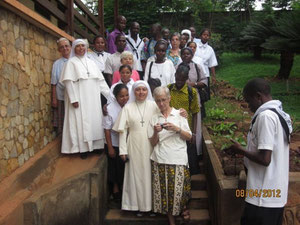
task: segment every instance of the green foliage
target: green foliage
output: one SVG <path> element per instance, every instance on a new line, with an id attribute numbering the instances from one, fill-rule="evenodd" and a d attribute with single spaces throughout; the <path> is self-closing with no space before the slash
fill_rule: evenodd
<path id="1" fill-rule="evenodd" d="M 212 33 L 211 37 L 209 41 L 209 43 L 213 48 L 215 52 L 218 62 L 219 60 L 221 55 L 222 55 L 224 48 L 224 43 L 223 43 L 221 34 L 217 33 Z"/>
<path id="2" fill-rule="evenodd" d="M 239 143 L 241 146 L 246 147 L 247 145 L 246 141 L 244 136 L 240 135 L 241 136 L 234 137 L 234 135 L 227 135 L 225 136 L 226 140 L 225 143 L 222 145 L 220 149 L 223 150 L 231 146 L 232 144 L 231 140 L 233 140 Z"/>
<path id="3" fill-rule="evenodd" d="M 262 59 L 258 61 L 252 58 L 251 54 L 247 53 L 224 53 L 221 57 L 222 62 L 222 66 L 217 68 L 216 74 L 218 79 L 222 79 L 228 81 L 232 85 L 237 88 L 242 89 L 248 80 L 258 77 L 264 78 L 270 81 L 273 99 L 279 99 L 283 104 L 283 109 L 289 114 L 300 118 L 300 107 L 299 100 L 300 86 L 300 55 L 295 56 L 294 64 L 293 68 L 291 72 L 289 84 L 289 92 L 286 87 L 287 86 L 286 81 L 280 80 L 274 80 L 274 77 L 279 67 L 279 54 L 264 54 Z M 219 103 L 222 100 L 215 101 L 212 98 L 207 104 L 213 107 L 225 108 L 226 105 Z M 226 115 L 229 117 L 229 113 L 227 111 Z M 239 115 L 235 115 L 236 118 Z"/>
<path id="4" fill-rule="evenodd" d="M 274 25 L 274 21 L 273 17 L 269 17 L 262 20 L 255 20 L 249 23 L 244 29 L 241 33 L 241 39 L 244 43 L 253 47 L 255 47 L 259 46 L 263 43 L 264 43 L 267 38 L 268 38 L 275 33 L 272 29 Z"/>
<path id="5" fill-rule="evenodd" d="M 261 46 L 267 49 L 272 50 L 281 51 L 285 51 L 300 52 L 300 28 L 299 30 L 300 24 L 300 11 L 294 11 L 296 12 L 292 12 L 284 14 L 277 20 L 276 19 L 275 24 L 273 27 L 274 35 L 266 39 L 265 44 L 264 42 Z"/>
<path id="6" fill-rule="evenodd" d="M 227 118 L 226 114 L 225 116 L 225 111 L 224 109 L 216 108 L 210 108 L 207 113 L 207 115 L 210 119 L 215 120 L 223 120 Z"/>
<path id="7" fill-rule="evenodd" d="M 209 129 L 211 129 L 215 136 L 216 135 L 227 135 L 225 134 L 233 135 L 235 130 L 237 129 L 237 127 L 235 123 L 233 122 L 226 123 L 222 122 L 221 123 L 213 125 L 214 126 L 209 127 Z"/>

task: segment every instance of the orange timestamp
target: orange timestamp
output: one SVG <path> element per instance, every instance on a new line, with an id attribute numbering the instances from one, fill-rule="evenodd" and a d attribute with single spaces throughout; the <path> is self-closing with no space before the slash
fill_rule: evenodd
<path id="1" fill-rule="evenodd" d="M 272 198 L 280 198 L 281 196 L 281 190 L 279 189 L 236 189 L 236 196 L 237 198 L 242 197 L 240 198 L 248 197 L 252 198 L 253 197 Z"/>

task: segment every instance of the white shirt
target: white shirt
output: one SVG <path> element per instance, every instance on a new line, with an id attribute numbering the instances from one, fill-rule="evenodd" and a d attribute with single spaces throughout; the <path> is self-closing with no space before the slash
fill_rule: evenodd
<path id="1" fill-rule="evenodd" d="M 158 163 L 164 164 L 179 165 L 188 165 L 187 148 L 186 141 L 181 138 L 179 132 L 178 134 L 174 131 L 164 129 L 158 133 L 159 141 L 156 145 L 151 155 L 150 159 Z M 191 134 L 187 119 L 181 116 L 179 111 L 173 108 L 170 114 L 166 119 L 160 112 L 155 114 L 150 121 L 148 128 L 148 138 L 152 137 L 154 133 L 154 126 L 158 123 L 162 123 L 169 122 L 179 127 L 183 130 L 188 132 Z"/>
<path id="2" fill-rule="evenodd" d="M 210 75 L 209 68 L 217 66 L 218 64 L 215 54 L 215 53 L 212 47 L 208 45 L 208 43 L 203 44 L 202 42 L 198 43 L 197 44 L 197 49 L 195 53 L 195 57 L 196 56 L 200 57 L 203 61 L 205 68 L 206 77 L 210 77 Z"/>
<path id="3" fill-rule="evenodd" d="M 118 83 L 113 84 L 110 89 L 110 94 L 107 100 L 107 104 L 108 104 L 114 100 L 115 100 L 115 95 L 114 97 L 113 91 L 116 85 L 122 83 L 123 83 L 121 79 L 117 82 Z M 131 77 L 130 80 L 126 85 L 128 89 L 128 93 L 130 93 L 133 85 L 134 83 L 134 81 Z"/>
<path id="4" fill-rule="evenodd" d="M 163 63 L 155 63 L 154 61 L 151 70 L 151 78 L 159 78 L 162 86 L 167 86 L 168 84 L 175 83 L 175 72 L 176 72 L 175 68 L 173 64 L 170 60 L 165 60 L 165 62 Z M 151 61 L 150 61 L 146 64 L 144 80 L 147 81 L 148 81 L 149 76 L 149 72 Z"/>
<path id="5" fill-rule="evenodd" d="M 63 84 L 59 82 L 61 74 L 62 71 L 64 66 L 68 59 L 63 57 L 61 57 L 61 58 L 55 61 L 52 68 L 51 79 L 51 84 L 56 86 L 56 96 L 57 100 L 64 101 L 64 93 L 65 89 Z"/>
<path id="6" fill-rule="evenodd" d="M 202 59 L 199 57 L 195 55 L 192 59 L 192 61 L 201 67 L 206 77 L 207 77 L 205 67 Z"/>
<path id="7" fill-rule="evenodd" d="M 119 146 L 119 133 L 113 130 L 112 129 L 113 126 L 117 118 L 117 116 L 120 112 L 122 108 L 120 106 L 117 102 L 113 102 L 115 103 L 108 104 L 107 109 L 108 113 L 106 117 L 105 115 L 103 118 L 102 124 L 104 129 L 112 131 L 111 132 L 111 136 L 112 146 L 117 147 Z"/>
<path id="8" fill-rule="evenodd" d="M 136 43 L 135 40 L 131 38 L 130 31 L 128 35 L 126 35 L 127 45 L 128 50 L 132 52 L 134 56 L 134 60 L 136 63 L 137 72 L 138 71 L 143 71 L 143 69 L 141 63 L 141 52 L 142 52 L 144 48 L 144 44 L 143 40 L 140 39 L 139 35 L 138 35 Z"/>
<path id="9" fill-rule="evenodd" d="M 258 115 L 254 124 L 253 123 L 252 131 L 248 133 L 248 142 L 247 151 L 258 151 L 258 149 L 264 149 L 272 151 L 270 166 L 262 166 L 246 158 L 244 159 L 246 167 L 248 168 L 247 183 L 247 190 L 251 190 L 256 191 L 257 189 L 259 194 L 260 192 L 262 196 L 247 196 L 245 201 L 251 204 L 262 207 L 284 207 L 287 201 L 289 170 L 289 146 L 283 129 L 278 116 L 273 112 L 269 110 L 262 111 L 263 108 L 275 108 L 269 106 L 277 102 L 274 100 L 264 104 L 257 110 L 261 111 Z M 272 191 L 268 197 L 268 192 L 269 188 Z"/>
<path id="10" fill-rule="evenodd" d="M 111 74 L 112 74 L 116 71 L 120 69 L 118 68 L 122 65 L 121 62 L 120 57 L 121 53 L 119 52 L 115 52 L 115 53 L 110 55 L 107 59 L 105 64 L 105 68 L 104 73 Z"/>
<path id="11" fill-rule="evenodd" d="M 111 54 L 104 51 L 103 50 L 102 54 L 97 55 L 99 54 L 95 52 L 88 52 L 88 57 L 94 61 L 99 69 L 100 69 L 101 72 L 104 72 L 105 68 L 105 63 L 107 59 Z"/>

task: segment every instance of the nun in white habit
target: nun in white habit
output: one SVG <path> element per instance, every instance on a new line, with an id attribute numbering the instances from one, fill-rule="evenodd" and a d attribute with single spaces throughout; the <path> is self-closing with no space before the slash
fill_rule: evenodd
<path id="1" fill-rule="evenodd" d="M 153 148 L 147 136 L 147 130 L 149 122 L 152 117 L 158 110 L 158 109 L 155 103 L 152 99 L 151 91 L 147 82 L 141 80 L 134 83 L 130 94 L 129 102 L 123 108 L 112 130 L 119 132 L 119 144 L 120 156 L 124 161 L 128 160 L 125 165 L 124 182 L 123 186 L 122 205 L 122 210 L 126 210 L 139 211 L 138 216 L 143 215 L 139 212 L 149 212 L 152 208 L 151 177 L 151 165 L 150 158 Z"/>
<path id="2" fill-rule="evenodd" d="M 93 61 L 87 57 L 87 42 L 81 39 L 78 39 L 73 42 L 70 58 L 63 69 L 60 81 L 65 87 L 65 117 L 63 131 L 61 152 L 66 154 L 91 152 L 96 149 L 100 149 L 104 147 L 104 131 L 102 126 L 102 115 L 100 94 L 103 94 L 107 98 L 110 90 L 104 79 L 103 75 Z"/>

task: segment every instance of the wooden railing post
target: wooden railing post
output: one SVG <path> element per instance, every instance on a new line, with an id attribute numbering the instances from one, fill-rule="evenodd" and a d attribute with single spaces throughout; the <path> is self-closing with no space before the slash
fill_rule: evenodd
<path id="1" fill-rule="evenodd" d="M 74 36 L 74 0 L 67 0 L 67 15 L 66 15 L 68 27 L 67 28 L 67 32 L 72 36 Z"/>
<path id="2" fill-rule="evenodd" d="M 98 11 L 99 27 L 99 32 L 103 37 L 104 35 L 104 30 L 105 32 L 104 23 L 104 0 L 98 0 Z"/>
<path id="3" fill-rule="evenodd" d="M 119 15 L 119 1 L 118 0 L 114 0 L 114 27 L 116 27 L 117 23 L 117 19 Z"/>

